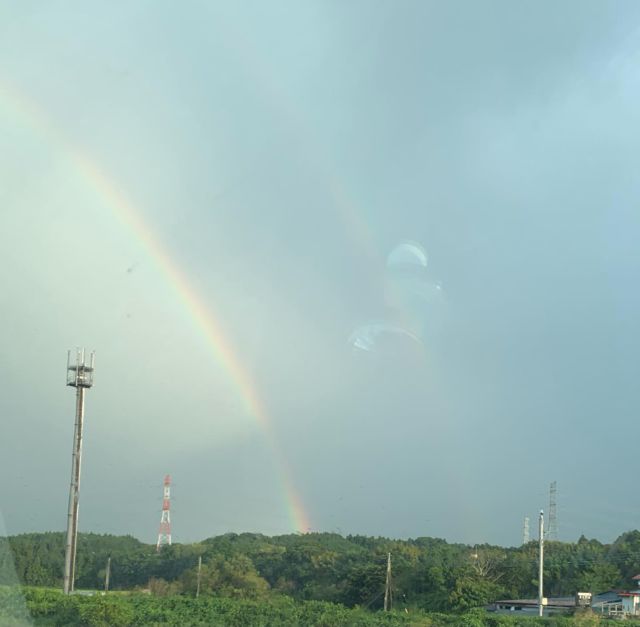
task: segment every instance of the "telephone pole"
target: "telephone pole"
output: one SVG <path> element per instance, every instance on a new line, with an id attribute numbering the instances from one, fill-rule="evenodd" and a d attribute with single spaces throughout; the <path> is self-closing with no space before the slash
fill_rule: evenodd
<path id="1" fill-rule="evenodd" d="M 538 587 L 538 614 L 541 618 L 543 615 L 544 598 L 543 593 L 543 576 L 544 554 L 544 517 L 543 510 L 541 510 L 539 516 L 539 564 Z"/>
<path id="2" fill-rule="evenodd" d="M 390 611 L 392 607 L 392 602 L 391 579 L 391 554 L 389 551 L 387 562 L 386 581 L 385 585 L 384 606 L 384 611 Z"/>
<path id="3" fill-rule="evenodd" d="M 201 577 L 202 558 L 201 554 L 198 558 L 197 579 L 196 598 L 198 598 L 200 593 Z"/>
<path id="4" fill-rule="evenodd" d="M 105 592 L 108 592 L 109 588 L 110 579 L 111 561 L 111 556 L 109 556 L 107 561 L 105 573 L 105 581 L 104 588 Z"/>
<path id="5" fill-rule="evenodd" d="M 74 362 L 72 360 L 71 351 L 68 351 L 67 372 L 67 386 L 76 387 L 76 412 L 73 442 L 71 479 L 69 497 L 63 585 L 63 594 L 68 594 L 74 591 L 78 519 L 80 479 L 82 440 L 84 413 L 84 398 L 85 390 L 93 386 L 94 361 L 95 353 L 91 353 L 87 362 L 85 358 L 85 349 L 77 349 Z"/>

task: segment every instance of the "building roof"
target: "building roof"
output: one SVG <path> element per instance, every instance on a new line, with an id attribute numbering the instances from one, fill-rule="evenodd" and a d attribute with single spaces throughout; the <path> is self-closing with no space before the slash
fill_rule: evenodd
<path id="1" fill-rule="evenodd" d="M 547 603 L 545 607 L 562 607 L 564 608 L 575 607 L 575 597 L 562 597 L 552 598 L 547 598 Z M 506 600 L 499 600 L 494 603 L 497 605 L 528 606 L 538 606 L 538 599 L 508 599 Z"/>
<path id="2" fill-rule="evenodd" d="M 605 603 L 609 603 L 613 602 L 620 601 L 620 592 L 612 590 L 606 592 L 593 595 L 592 600 L 592 605 L 595 605 Z"/>
<path id="3" fill-rule="evenodd" d="M 629 592 L 622 592 L 614 590 L 592 595 L 591 606 L 610 603 L 621 602 L 621 595 L 636 596 L 640 594 L 640 590 Z M 576 596 L 568 596 L 566 597 L 551 597 L 547 598 L 547 608 L 566 609 L 574 608 L 576 605 Z M 503 605 L 521 607 L 538 607 L 538 598 L 534 599 L 508 599 L 496 601 L 493 605 Z"/>

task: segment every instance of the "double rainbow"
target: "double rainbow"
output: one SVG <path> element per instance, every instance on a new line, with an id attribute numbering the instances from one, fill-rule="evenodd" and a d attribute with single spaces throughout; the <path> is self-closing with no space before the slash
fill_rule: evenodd
<path id="1" fill-rule="evenodd" d="M 247 412 L 258 424 L 266 437 L 274 459 L 283 493 L 283 498 L 292 530 L 306 533 L 312 526 L 301 499 L 291 479 L 291 474 L 276 438 L 271 419 L 248 372 L 225 333 L 214 311 L 205 304 L 190 284 L 188 278 L 153 231 L 141 212 L 122 188 L 87 152 L 76 145 L 63 133 L 46 112 L 22 91 L 5 81 L 0 83 L 0 106 L 4 105 L 26 129 L 35 134 L 37 138 L 65 153 L 81 177 L 132 233 L 156 264 L 207 343 L 216 359 L 223 367 L 243 402 Z"/>

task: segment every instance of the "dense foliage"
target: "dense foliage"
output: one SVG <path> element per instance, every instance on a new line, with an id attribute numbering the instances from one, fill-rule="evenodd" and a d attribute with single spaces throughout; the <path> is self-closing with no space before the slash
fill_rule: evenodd
<path id="1" fill-rule="evenodd" d="M 28 625 L 56 627 L 113 627 L 162 625 L 180 627 L 196 626 L 227 627 L 503 627 L 595 627 L 612 622 L 589 613 L 573 616 L 555 616 L 543 619 L 489 614 L 480 609 L 460 614 L 427 613 L 419 610 L 411 611 L 372 612 L 361 608 L 347 608 L 342 605 L 319 601 L 296 601 L 286 596 L 273 597 L 266 600 L 233 599 L 208 596 L 197 598 L 182 596 L 159 597 L 137 593 L 113 593 L 90 596 L 65 596 L 58 590 L 31 588 L 0 588 L 0 622 L 3 626 L 24 627 Z M 634 621 L 624 621 L 631 627 L 640 625 Z"/>
<path id="2" fill-rule="evenodd" d="M 404 541 L 358 536 L 342 537 L 336 534 L 312 534 L 269 537 L 258 534 L 227 534 L 195 544 L 173 545 L 157 553 L 154 546 L 143 544 L 134 538 L 92 534 L 80 534 L 77 558 L 77 589 L 99 589 L 103 587 L 107 557 L 111 555 L 111 590 L 148 590 L 154 598 L 194 597 L 196 586 L 198 557 L 202 557 L 200 603 L 222 603 L 230 599 L 246 602 L 276 603 L 322 601 L 350 608 L 378 609 L 382 606 L 387 552 L 392 553 L 394 605 L 400 610 L 463 613 L 499 598 L 534 597 L 536 593 L 537 547 L 535 542 L 522 547 L 508 548 L 485 545 L 473 547 L 432 538 L 420 538 Z M 614 588 L 636 586 L 630 578 L 640 572 L 640 531 L 624 533 L 611 545 L 582 537 L 575 543 L 547 542 L 545 565 L 545 591 L 548 596 L 571 595 L 578 591 L 600 592 Z M 0 538 L 0 584 L 60 587 L 64 552 L 64 536 L 60 533 L 42 533 Z"/>

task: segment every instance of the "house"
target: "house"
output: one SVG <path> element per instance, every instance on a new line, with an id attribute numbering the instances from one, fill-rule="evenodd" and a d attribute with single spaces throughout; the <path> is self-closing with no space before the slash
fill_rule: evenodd
<path id="1" fill-rule="evenodd" d="M 618 591 L 609 591 L 595 596 L 591 606 L 593 611 L 612 618 L 623 618 L 624 616 L 621 593 Z"/>
<path id="2" fill-rule="evenodd" d="M 579 591 L 575 596 L 567 597 L 552 597 L 546 598 L 543 610 L 543 615 L 573 612 L 577 609 L 590 607 L 594 610 L 610 616 L 619 616 L 622 610 L 621 603 L 621 595 L 617 592 L 612 591 L 595 595 Z M 486 608 L 489 611 L 504 614 L 510 614 L 517 612 L 521 615 L 538 615 L 538 599 L 507 599 L 497 601 Z"/>
<path id="3" fill-rule="evenodd" d="M 629 616 L 627 615 L 635 616 L 640 615 L 640 588 L 635 590 L 622 592 L 620 594 L 623 614 Z M 632 578 L 640 587 L 640 573 Z"/>

